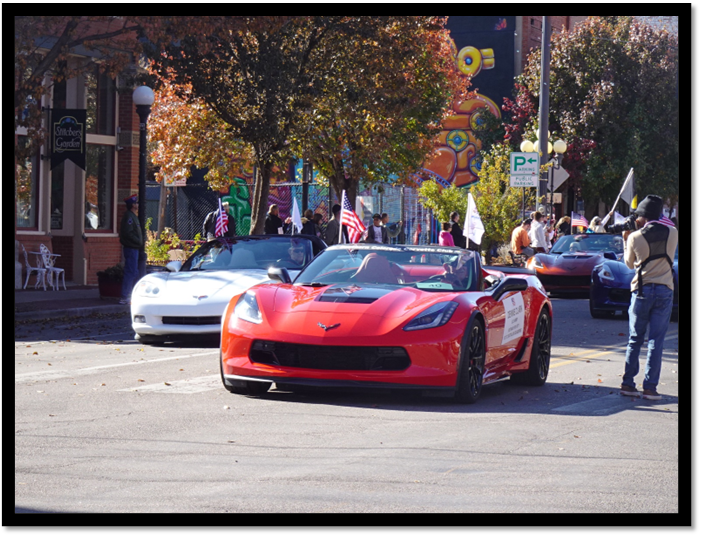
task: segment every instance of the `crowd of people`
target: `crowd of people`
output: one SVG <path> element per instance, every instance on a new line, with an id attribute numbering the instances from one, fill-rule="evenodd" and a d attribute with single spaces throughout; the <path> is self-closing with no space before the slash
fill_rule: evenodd
<path id="1" fill-rule="evenodd" d="M 540 211 L 534 211 L 517 226 L 512 232 L 510 243 L 510 249 L 513 254 L 527 258 L 539 253 L 548 253 L 558 239 L 573 232 L 570 216 L 564 216 L 555 223 L 554 219 L 548 220 Z M 585 233 L 605 233 L 606 231 L 599 216 L 595 216 L 587 228 L 583 228 Z"/>

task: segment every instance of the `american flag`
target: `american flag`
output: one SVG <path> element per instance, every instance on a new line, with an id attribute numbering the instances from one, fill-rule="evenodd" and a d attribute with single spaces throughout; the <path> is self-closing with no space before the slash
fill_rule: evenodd
<path id="1" fill-rule="evenodd" d="M 572 212 L 571 215 L 571 227 L 575 227 L 579 226 L 584 227 L 588 227 L 589 223 L 584 216 L 574 212 Z"/>
<path id="2" fill-rule="evenodd" d="M 361 219 L 357 215 L 353 209 L 347 197 L 345 189 L 342 195 L 341 212 L 341 216 L 340 220 L 341 226 L 345 224 L 348 228 L 349 236 L 350 243 L 357 243 L 366 229 Z"/>
<path id="3" fill-rule="evenodd" d="M 219 211 L 216 222 L 215 232 L 215 236 L 218 237 L 223 236 L 228 230 L 228 217 L 225 213 L 222 206 L 221 197 L 219 200 Z"/>
<path id="4" fill-rule="evenodd" d="M 675 227 L 675 225 L 673 221 L 663 214 L 662 214 L 658 220 L 659 222 L 671 227 Z"/>

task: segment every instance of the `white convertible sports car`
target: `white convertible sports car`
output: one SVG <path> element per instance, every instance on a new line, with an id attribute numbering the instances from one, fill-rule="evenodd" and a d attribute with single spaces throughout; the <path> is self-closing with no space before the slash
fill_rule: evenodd
<path id="1" fill-rule="evenodd" d="M 132 293 L 131 304 L 132 326 L 136 334 L 135 338 L 144 343 L 152 343 L 194 334 L 219 334 L 221 330 L 221 318 L 232 296 L 237 295 L 252 286 L 269 280 L 267 272 L 270 267 L 286 268 L 292 278 L 322 250 L 326 248 L 326 244 L 317 237 L 308 235 L 255 235 L 229 238 L 218 238 L 200 247 L 184 264 L 174 261 L 168 264 L 168 271 L 148 274 L 137 283 Z"/>

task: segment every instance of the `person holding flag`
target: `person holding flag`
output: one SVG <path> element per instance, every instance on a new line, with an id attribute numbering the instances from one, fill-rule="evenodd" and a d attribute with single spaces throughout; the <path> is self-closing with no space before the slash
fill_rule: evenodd
<path id="1" fill-rule="evenodd" d="M 348 243 L 348 228 L 341 225 L 340 221 L 341 205 L 335 203 L 332 208 L 332 218 L 328 221 L 323 239 L 325 243 L 329 246 L 340 243 Z M 339 240 L 342 231 L 343 233 L 343 239 Z"/>
<path id="2" fill-rule="evenodd" d="M 217 201 L 219 205 L 218 209 L 207 214 L 203 224 L 203 231 L 202 236 L 208 240 L 212 240 L 216 237 L 224 236 L 229 237 L 235 236 L 235 222 L 228 213 L 229 202 L 222 203 L 221 198 Z"/>
<path id="3" fill-rule="evenodd" d="M 349 201 L 345 190 L 343 190 L 341 208 L 340 224 L 348 227 L 349 243 L 358 243 L 366 229 L 362 221 L 354 211 Z"/>

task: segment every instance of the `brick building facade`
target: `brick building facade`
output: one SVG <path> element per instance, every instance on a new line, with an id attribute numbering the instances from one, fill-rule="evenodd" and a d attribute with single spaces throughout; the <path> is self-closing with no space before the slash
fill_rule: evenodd
<path id="1" fill-rule="evenodd" d="M 87 109 L 88 125 L 96 125 L 86 130 L 86 170 L 67 160 L 52 169 L 49 156 L 49 142 L 45 143 L 40 154 L 31 159 L 29 169 L 33 178 L 28 199 L 17 198 L 16 240 L 23 245 L 27 252 L 38 252 L 40 244 L 46 245 L 52 252 L 60 255 L 55 262 L 56 266 L 65 270 L 66 280 L 78 284 L 97 285 L 97 272 L 120 262 L 122 256 L 118 233 L 121 219 L 126 209 L 123 198 L 138 192 L 139 168 L 139 119 L 132 100 L 133 88 L 122 85 L 120 78 L 112 80 L 96 71 L 94 76 L 68 80 L 62 84 L 52 84 L 52 89 L 41 101 L 45 108 Z M 24 259 L 20 249 L 19 261 L 23 266 L 22 282 L 25 282 Z M 29 262 L 35 264 L 37 256 L 29 254 Z M 24 132 L 18 131 L 16 135 L 20 139 Z M 44 120 L 49 122 L 48 110 Z M 34 275 L 28 283 L 34 284 Z"/>

